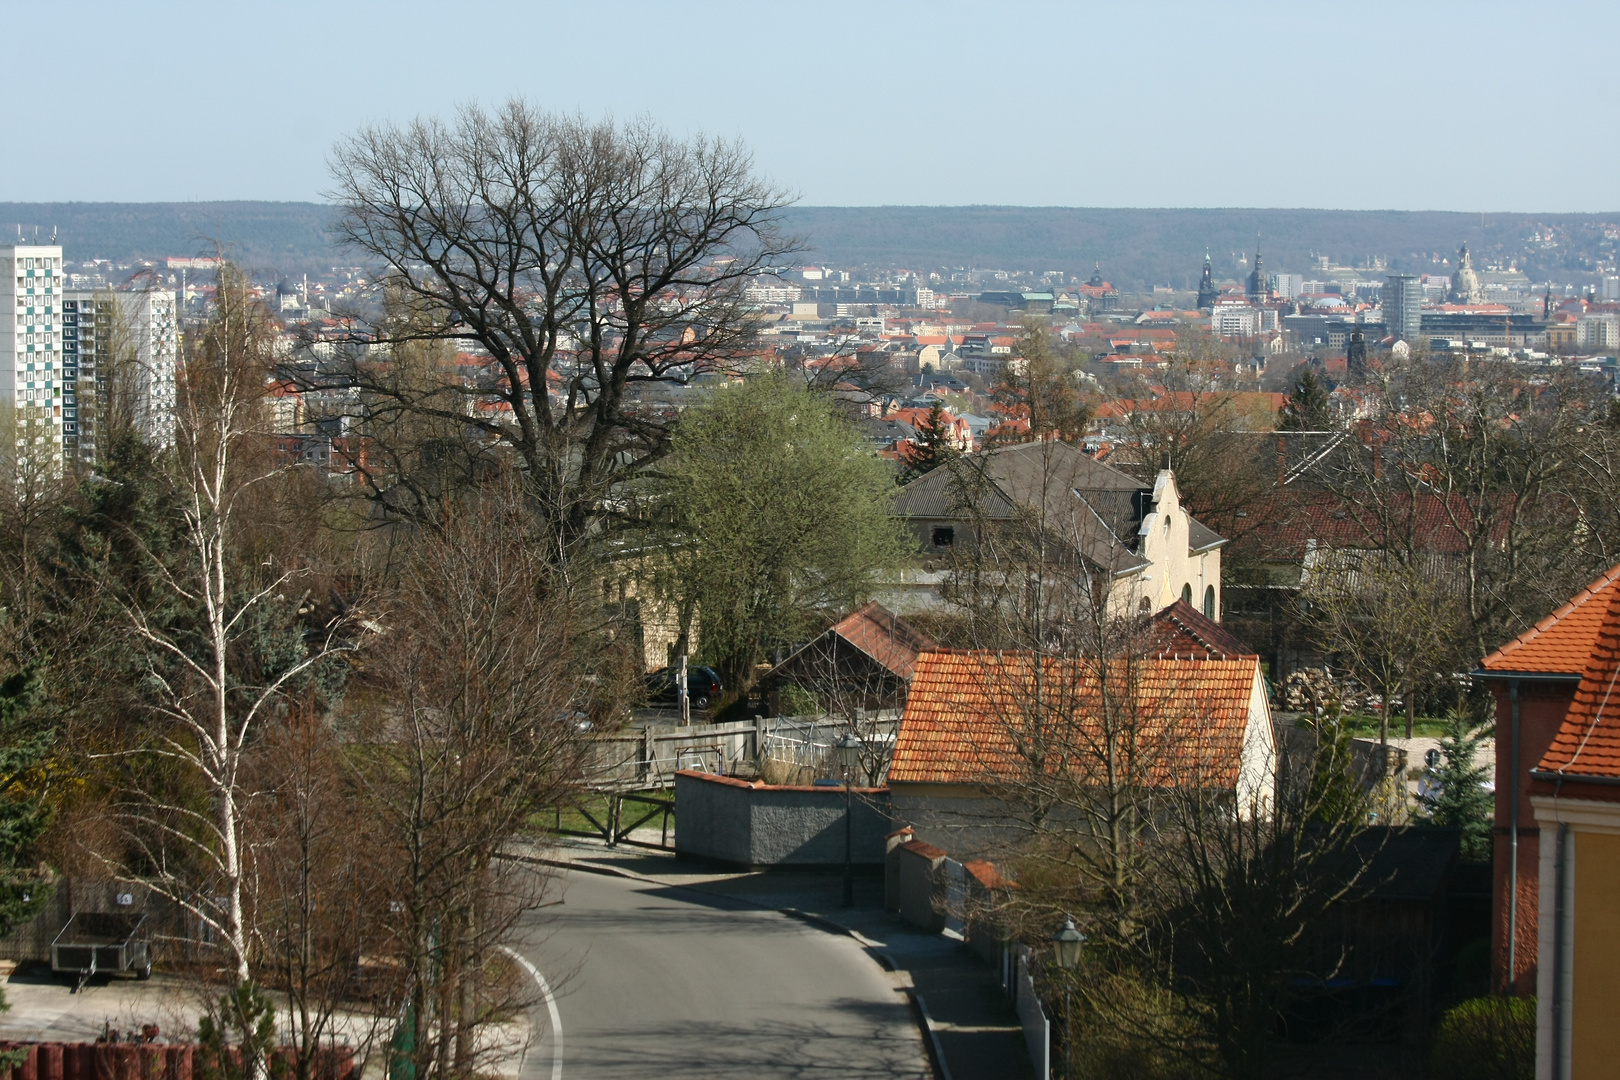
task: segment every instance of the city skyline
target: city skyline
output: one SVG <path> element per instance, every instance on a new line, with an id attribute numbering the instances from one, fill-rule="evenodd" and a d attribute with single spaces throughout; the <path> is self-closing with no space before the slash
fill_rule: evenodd
<path id="1" fill-rule="evenodd" d="M 1364 5 L 1345 15 L 1258 4 L 1214 12 L 1191 4 L 1022 6 L 1017 19 L 967 4 L 822 5 L 815 18 L 738 4 L 482 5 L 456 8 L 462 33 L 438 9 L 415 3 L 326 7 L 289 2 L 271 9 L 188 11 L 181 17 L 94 3 L 73 25 L 73 64 L 44 68 L 19 100 L 54 89 L 52 109 L 15 108 L 0 115 L 0 137 L 10 149 L 0 201 L 319 200 L 329 185 L 324 161 L 334 141 L 366 124 L 452 116 L 458 104 L 523 95 L 543 107 L 624 118 L 644 114 L 680 135 L 701 131 L 748 143 L 761 170 L 810 205 L 1233 206 L 1601 213 L 1615 208 L 1604 177 L 1620 164 L 1620 147 L 1583 138 L 1580 170 L 1549 166 L 1548 150 L 1567 145 L 1615 93 L 1600 65 L 1581 61 L 1579 42 L 1615 39 L 1620 12 L 1597 4 L 1562 3 L 1554 16 L 1504 4 Z M 77 159 L 80 133 L 50 116 L 91 117 L 110 103 L 145 99 L 154 123 L 98 126 L 98 168 L 30 168 L 28 162 Z M 38 5 L 4 3 L 0 15 L 17 41 L 47 41 L 60 30 L 59 17 Z M 520 42 L 503 57 L 486 41 Z"/>

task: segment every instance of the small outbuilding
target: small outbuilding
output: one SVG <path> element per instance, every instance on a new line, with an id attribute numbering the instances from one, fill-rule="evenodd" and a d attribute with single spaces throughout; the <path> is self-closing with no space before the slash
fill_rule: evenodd
<path id="1" fill-rule="evenodd" d="M 934 648 L 933 641 L 877 601 L 868 602 L 782 661 L 761 679 L 771 715 L 781 715 L 784 711 L 783 694 L 791 686 L 815 698 L 818 708 L 843 712 L 854 707 L 869 710 L 901 707 L 920 653 Z"/>

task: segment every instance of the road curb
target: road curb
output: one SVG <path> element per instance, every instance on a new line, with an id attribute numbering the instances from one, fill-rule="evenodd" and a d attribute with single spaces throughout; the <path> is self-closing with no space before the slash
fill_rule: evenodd
<path id="1" fill-rule="evenodd" d="M 921 994 L 917 993 L 914 986 L 906 985 L 904 989 L 913 1007 L 913 1018 L 920 1032 L 931 1071 L 937 1080 L 953 1080 L 934 1023 Z M 829 932 L 852 938 L 888 972 L 899 975 L 900 968 L 894 959 L 881 945 L 857 931 L 830 918 L 790 907 L 778 909 L 781 914 L 804 922 Z"/>
<path id="2" fill-rule="evenodd" d="M 953 1080 L 934 1022 L 928 1010 L 923 995 L 912 989 L 909 994 L 919 1017 L 919 1025 L 924 1033 L 931 1064 L 937 1080 Z"/>

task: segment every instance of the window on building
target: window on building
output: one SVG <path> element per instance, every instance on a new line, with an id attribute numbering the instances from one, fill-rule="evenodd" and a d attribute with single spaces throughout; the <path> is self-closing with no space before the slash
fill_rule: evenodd
<path id="1" fill-rule="evenodd" d="M 1183 588 L 1181 597 L 1184 602 L 1190 605 L 1193 597 L 1191 583 L 1186 583 Z"/>
<path id="2" fill-rule="evenodd" d="M 954 528 L 950 526 L 935 526 L 931 533 L 931 545 L 936 548 L 948 547 L 954 545 Z"/>
<path id="3" fill-rule="evenodd" d="M 1144 596 L 1140 599 L 1139 606 L 1139 610 L 1143 613 L 1151 613 L 1152 608 L 1150 599 Z"/>
<path id="4" fill-rule="evenodd" d="M 1204 595 L 1203 612 L 1207 618 L 1214 619 L 1216 611 L 1216 594 L 1213 585 L 1207 587 Z"/>

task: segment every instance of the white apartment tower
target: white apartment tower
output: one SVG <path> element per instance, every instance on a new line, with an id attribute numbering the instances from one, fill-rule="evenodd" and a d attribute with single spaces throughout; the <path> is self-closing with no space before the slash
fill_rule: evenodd
<path id="1" fill-rule="evenodd" d="M 13 284 L 5 290 L 3 317 L 10 331 L 0 336 L 0 407 L 9 407 L 8 428 L 13 421 L 18 467 L 59 472 L 62 463 L 64 391 L 72 384 L 64 366 L 61 346 L 63 285 L 61 247 L 53 245 L 17 245 L 0 248 L 0 266 Z"/>
<path id="2" fill-rule="evenodd" d="M 126 410 L 137 431 L 154 447 L 163 448 L 173 444 L 179 334 L 175 292 L 158 289 L 68 292 L 63 299 L 63 346 L 67 363 L 75 377 L 71 416 L 65 416 L 63 437 L 67 453 L 89 464 L 106 452 L 106 423 L 112 408 Z"/>

